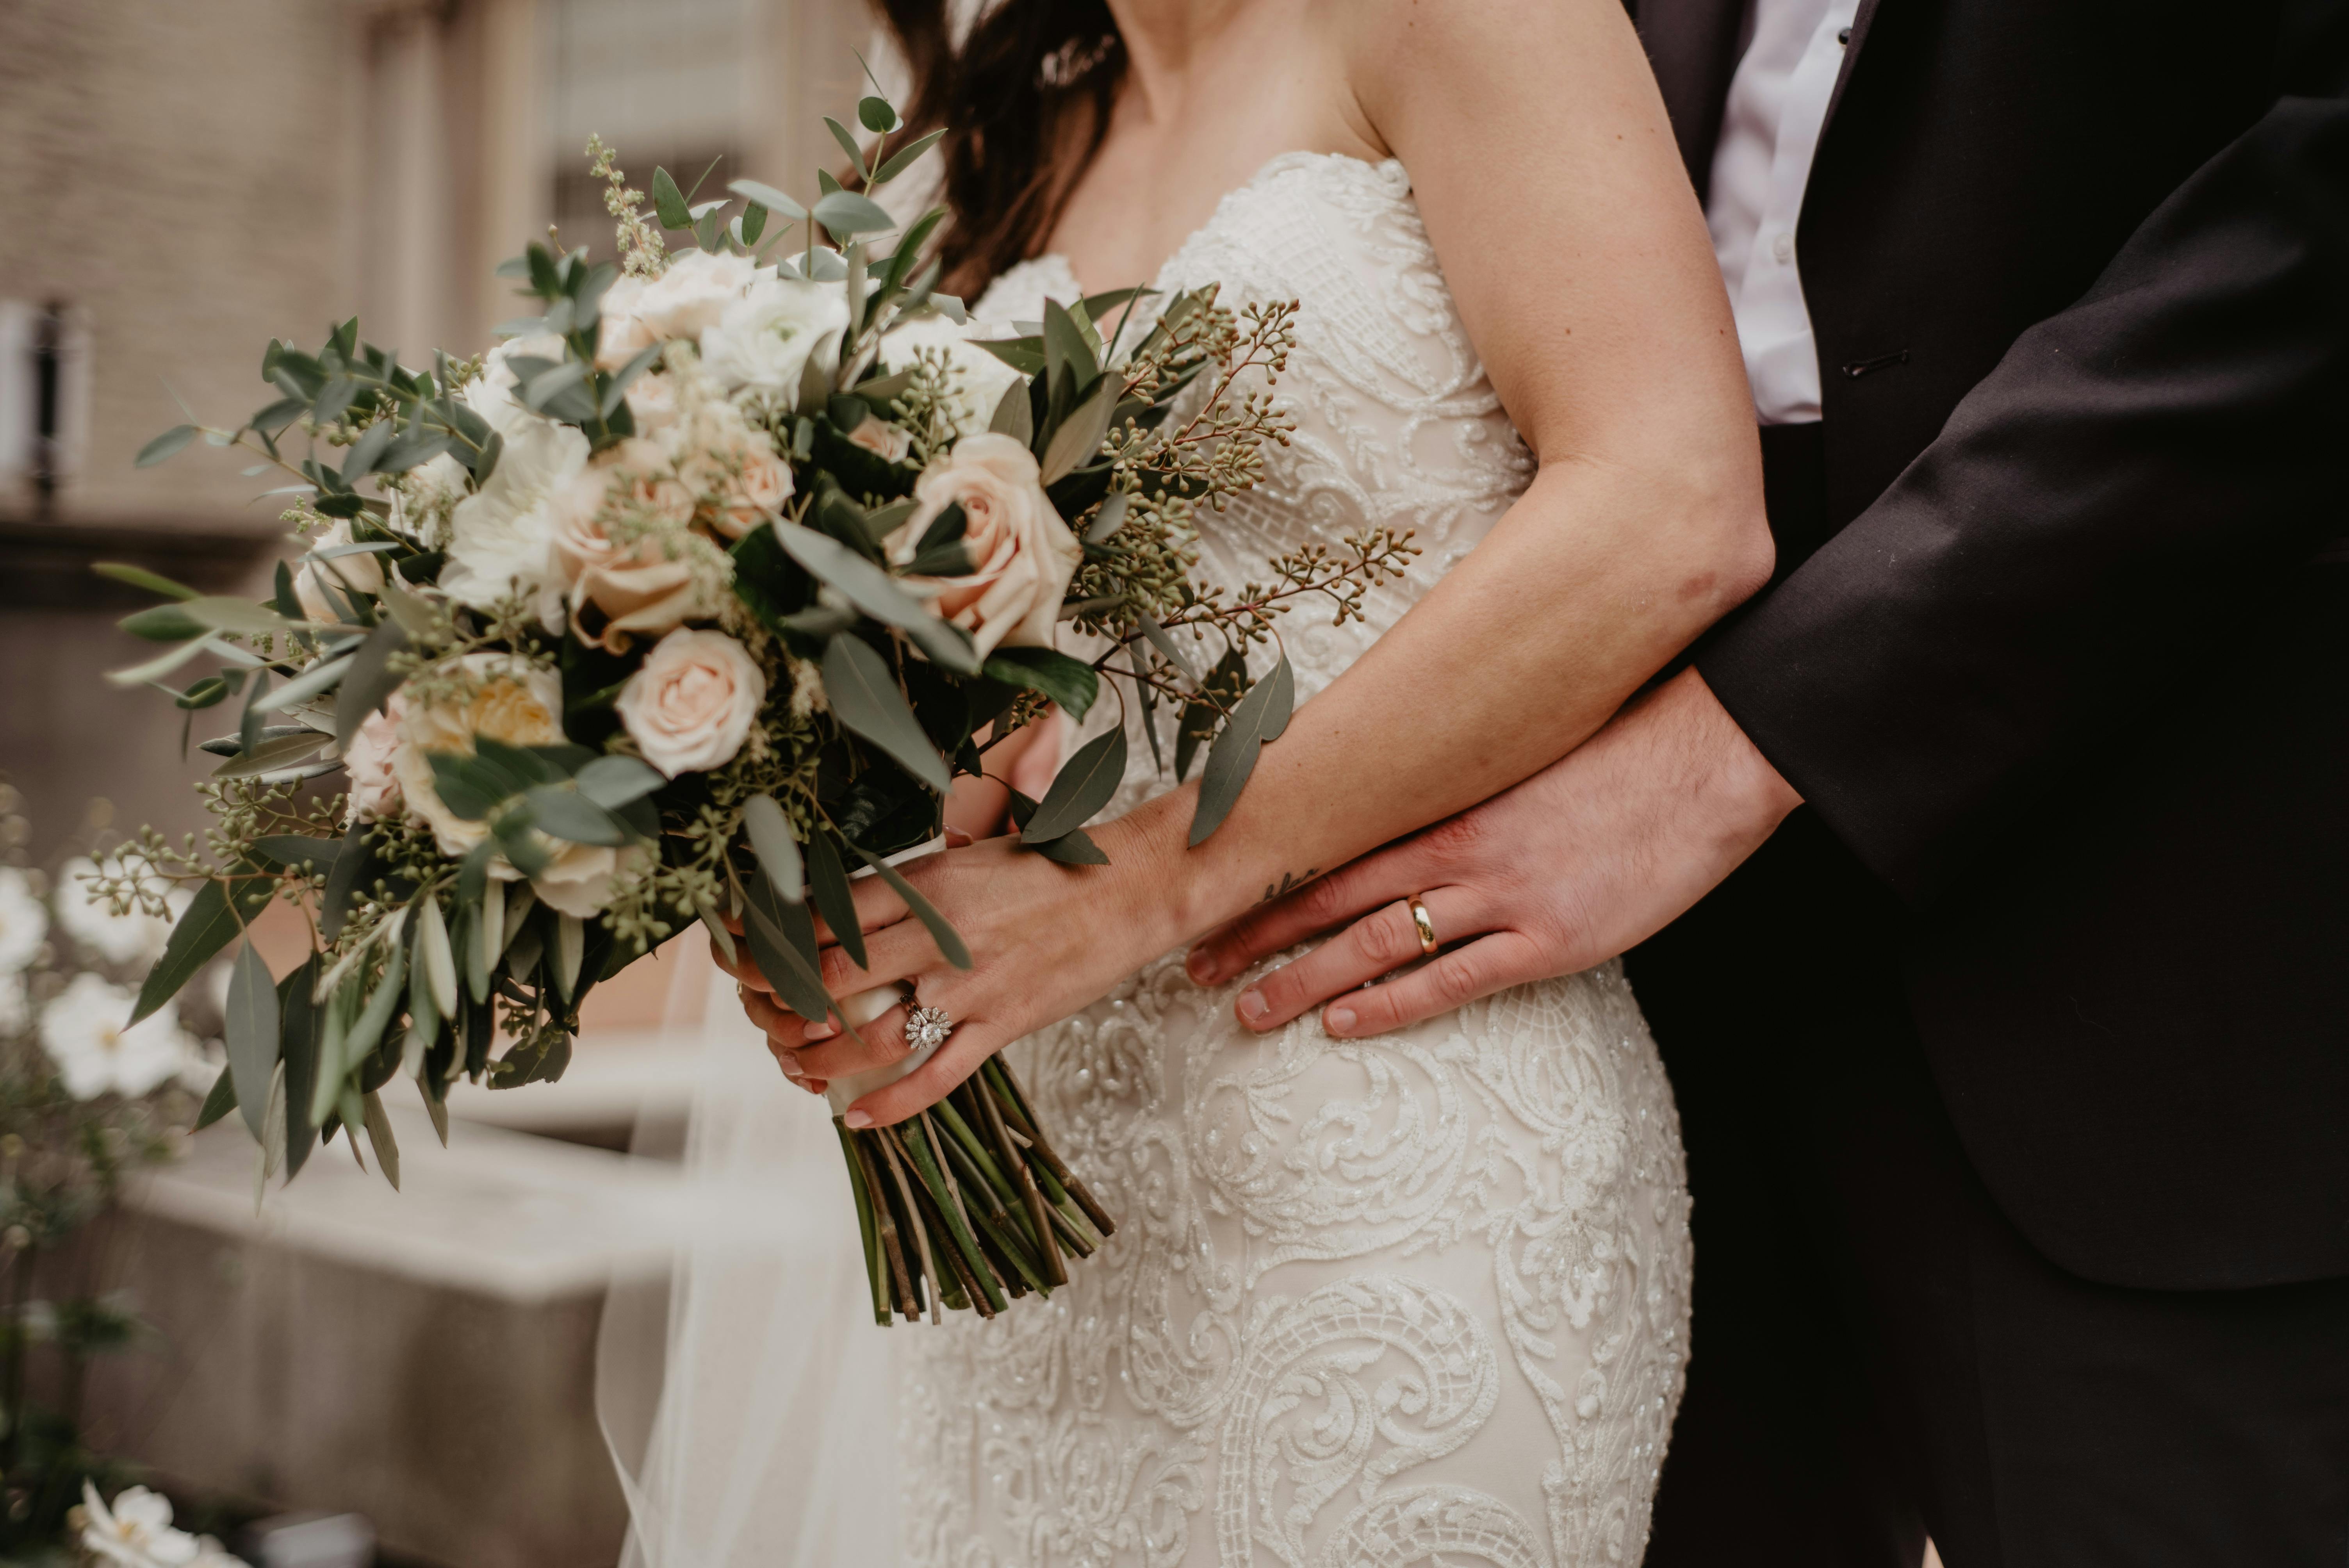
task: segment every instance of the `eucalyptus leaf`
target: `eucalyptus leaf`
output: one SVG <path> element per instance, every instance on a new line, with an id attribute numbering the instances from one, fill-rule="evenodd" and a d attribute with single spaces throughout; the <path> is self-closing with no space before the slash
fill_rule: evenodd
<path id="1" fill-rule="evenodd" d="M 875 96 L 867 96 L 860 99 L 857 108 L 859 122 L 866 130 L 878 134 L 885 134 L 895 130 L 900 123 L 895 110 L 885 98 Z"/>
<path id="2" fill-rule="evenodd" d="M 778 521 L 772 530 L 787 552 L 812 574 L 839 591 L 865 614 L 884 623 L 903 629 L 922 651 L 940 665 L 961 674 L 976 674 L 980 665 L 966 633 L 942 621 L 901 589 L 882 570 L 835 540 L 798 524 Z"/>
<path id="3" fill-rule="evenodd" d="M 657 216 L 665 228 L 675 231 L 688 230 L 692 222 L 690 211 L 683 194 L 665 168 L 657 168 L 652 182 L 652 194 Z"/>
<path id="4" fill-rule="evenodd" d="M 947 920 L 886 861 L 852 841 L 849 847 L 896 892 L 933 937 L 943 955 L 953 966 L 969 971 L 974 965 L 968 945 Z"/>
<path id="5" fill-rule="evenodd" d="M 730 191 L 791 222 L 798 222 L 808 217 L 807 210 L 776 188 L 753 180 L 740 179 L 730 181 L 728 188 Z"/>
<path id="6" fill-rule="evenodd" d="M 200 432 L 198 427 L 191 424 L 182 424 L 171 428 L 146 443 L 137 455 L 133 465 L 140 468 L 153 466 L 166 460 L 188 446 Z"/>
<path id="7" fill-rule="evenodd" d="M 1111 730 L 1082 747 L 1062 766 L 1020 836 L 1022 842 L 1030 846 L 1052 841 L 1081 826 L 1106 805 L 1123 779 L 1129 753 L 1123 727 Z"/>
<path id="8" fill-rule="evenodd" d="M 261 743 L 222 764 L 211 777 L 222 780 L 254 778 L 297 770 L 331 741 L 330 737 L 305 728 L 298 732 Z"/>
<path id="9" fill-rule="evenodd" d="M 823 660 L 824 688 L 834 715 L 846 728 L 878 747 L 919 779 L 943 795 L 952 789 L 947 766 L 906 703 L 885 661 L 871 646 L 851 633 L 833 636 Z"/>
<path id="10" fill-rule="evenodd" d="M 771 795 L 754 795 L 744 803 L 743 825 L 761 870 L 776 892 L 785 903 L 797 904 L 802 901 L 804 874 L 802 853 L 786 814 Z"/>
<path id="11" fill-rule="evenodd" d="M 101 562 L 94 564 L 91 569 L 96 574 L 174 600 L 191 600 L 200 596 L 197 591 L 140 567 L 122 562 Z"/>
<path id="12" fill-rule="evenodd" d="M 657 770 L 636 758 L 616 755 L 599 757 L 583 766 L 574 779 L 581 795 L 614 811 L 660 789 L 668 780 Z"/>
<path id="13" fill-rule="evenodd" d="M 202 1103 L 191 1130 L 200 1131 L 222 1119 L 231 1111 L 240 1109 L 233 1081 L 233 1068 L 224 1065 Z"/>
<path id="14" fill-rule="evenodd" d="M 1074 718 L 1081 720 L 1098 696 L 1099 676 L 1086 663 L 1048 647 L 999 647 L 988 658 L 983 671 L 992 679 L 1041 692 Z"/>
<path id="15" fill-rule="evenodd" d="M 352 658 L 351 664 L 342 679 L 336 707 L 336 738 L 347 748 L 361 725 L 388 701 L 405 678 L 388 666 L 392 656 L 409 646 L 409 634 L 394 619 L 387 619 L 373 628 Z"/>
<path id="16" fill-rule="evenodd" d="M 826 115 L 822 120 L 861 176 L 866 172 L 866 166 L 863 153 L 854 135 L 838 120 Z M 819 201 L 819 221 L 822 221 L 821 206 Z"/>
<path id="17" fill-rule="evenodd" d="M 853 890 L 844 867 L 828 834 L 820 830 L 812 833 L 805 847 L 808 882 L 815 908 L 847 956 L 858 968 L 868 968 L 866 949 L 854 900 Z"/>
<path id="18" fill-rule="evenodd" d="M 1112 493 L 1103 500 L 1084 535 L 1084 542 L 1091 544 L 1103 543 L 1123 526 L 1131 505 L 1130 493 L 1120 491 Z"/>
<path id="19" fill-rule="evenodd" d="M 834 191 L 822 197 L 812 211 L 814 220 L 837 237 L 845 238 L 858 233 L 885 232 L 896 227 L 896 220 L 885 209 L 866 196 L 843 191 Z"/>
<path id="20" fill-rule="evenodd" d="M 942 128 L 932 131 L 902 148 L 882 163 L 872 178 L 874 185 L 885 183 L 899 176 L 944 136 L 946 130 Z"/>
<path id="21" fill-rule="evenodd" d="M 754 962 L 771 985 L 777 998 L 808 1021 L 820 1021 L 829 1015 L 831 1004 L 822 980 L 811 921 L 803 905 L 784 903 L 763 875 L 753 877 L 745 890 L 744 927 Z"/>
<path id="22" fill-rule="evenodd" d="M 617 849 L 630 841 L 630 833 L 612 812 L 577 790 L 543 783 L 528 789 L 524 797 L 533 810 L 534 826 L 548 834 L 576 843 Z"/>
<path id="23" fill-rule="evenodd" d="M 1185 654 L 1155 619 L 1145 612 L 1137 616 L 1139 629 L 1155 649 L 1180 673 L 1187 684 L 1195 689 L 1199 685 L 1199 677 Z"/>
<path id="24" fill-rule="evenodd" d="M 250 1132 L 258 1140 L 262 1136 L 271 1074 L 277 1062 L 279 1045 L 279 1003 L 275 981 L 249 938 L 241 944 L 232 965 L 225 1013 L 225 1036 L 230 1071 L 234 1075 L 239 1103 Z"/>
<path id="25" fill-rule="evenodd" d="M 378 1166 L 395 1191 L 399 1188 L 399 1154 L 395 1136 L 387 1112 L 377 1091 L 370 1090 L 362 1097 L 363 1115 L 365 1127 Z"/>
<path id="26" fill-rule="evenodd" d="M 235 902 L 230 902 L 230 885 L 217 877 L 198 888 L 161 947 L 163 952 L 139 988 L 139 1000 L 125 1028 L 162 1006 L 224 947 L 244 934 L 246 923 L 266 907 L 278 884 L 263 875 L 243 875 L 235 884 Z"/>
<path id="27" fill-rule="evenodd" d="M 261 711 L 279 711 L 295 707 L 333 687 L 342 680 L 353 665 L 356 655 L 321 661 L 271 694 L 258 705 Z"/>
<path id="28" fill-rule="evenodd" d="M 1040 460 L 1041 482 L 1048 486 L 1077 469 L 1089 466 L 1103 442 L 1120 390 L 1117 377 L 1102 377 L 1083 403 L 1072 410 L 1052 435 Z"/>
<path id="29" fill-rule="evenodd" d="M 1073 829 L 1057 838 L 1031 846 L 1039 852 L 1058 862 L 1073 865 L 1105 865 L 1111 863 L 1109 858 L 1081 829 Z"/>
<path id="30" fill-rule="evenodd" d="M 1031 446 L 1033 439 L 1033 418 L 1029 384 L 1023 380 L 1015 382 L 1007 387 L 994 411 L 989 427 L 990 431 L 1009 436 L 1025 447 Z"/>
<path id="31" fill-rule="evenodd" d="M 1293 674 L 1284 653 L 1273 669 L 1244 696 L 1211 747 L 1203 773 L 1201 789 L 1187 841 L 1194 848 L 1216 831 L 1236 803 L 1257 763 L 1262 745 L 1278 738 L 1289 719 L 1294 701 Z"/>

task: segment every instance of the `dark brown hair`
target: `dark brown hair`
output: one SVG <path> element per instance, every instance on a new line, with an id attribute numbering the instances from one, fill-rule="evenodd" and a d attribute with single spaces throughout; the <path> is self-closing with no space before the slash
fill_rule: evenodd
<path id="1" fill-rule="evenodd" d="M 974 297 L 993 277 L 1035 253 L 1048 237 L 1081 171 L 1103 141 L 1126 63 L 1123 44 L 1105 0 L 996 0 L 957 48 L 949 15 L 954 0 L 873 0 L 905 55 L 915 87 L 905 118 L 915 135 L 945 127 L 943 203 L 950 212 L 941 238 L 942 288 Z"/>

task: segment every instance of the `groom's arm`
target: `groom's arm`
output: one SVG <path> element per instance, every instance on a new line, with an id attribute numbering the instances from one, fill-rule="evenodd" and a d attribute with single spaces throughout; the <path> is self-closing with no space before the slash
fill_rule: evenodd
<path id="1" fill-rule="evenodd" d="M 1866 862 L 1911 901 L 1929 898 L 1972 840 L 2097 730 L 2153 711 L 2178 677 L 2205 661 L 2325 542 L 2349 531 L 2349 108 L 2339 98 L 2287 98 L 2175 192 L 2137 231 L 2085 299 L 2027 331 L 1890 489 L 1790 577 L 1723 628 L 1695 661 L 1704 681 L 1753 741 Z"/>
<path id="2" fill-rule="evenodd" d="M 1507 793 L 1343 869 L 1211 934 L 1191 954 L 1194 977 L 1218 982 L 1309 936 L 1346 925 L 1344 934 L 1242 994 L 1243 1021 L 1268 1029 L 1322 1004 L 1332 1034 L 1376 1035 L 1518 983 L 1588 967 L 1635 944 L 1703 896 L 1806 797 L 1853 849 L 1909 898 L 1927 898 L 1976 832 L 2099 729 L 2155 709 L 2172 685 L 2349 522 L 2349 109 L 2338 99 L 2286 99 L 2149 217 L 2086 298 L 2026 333 L 1889 491 L 1784 583 L 1738 614 L 1682 675 L 1628 708 L 1582 748 Z M 1421 956 L 1404 896 L 1423 891 L 1445 953 L 1385 985 L 1355 988 Z"/>

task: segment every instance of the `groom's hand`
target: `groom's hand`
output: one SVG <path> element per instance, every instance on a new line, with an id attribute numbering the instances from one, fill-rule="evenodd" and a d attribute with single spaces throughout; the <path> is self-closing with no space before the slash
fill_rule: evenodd
<path id="1" fill-rule="evenodd" d="M 1628 707 L 1575 752 L 1496 798 L 1349 865 L 1211 934 L 1191 951 L 1188 970 L 1203 985 L 1227 979 L 1267 955 L 1350 922 L 1343 934 L 1241 993 L 1236 1007 L 1242 1023 L 1259 1030 L 1276 1027 L 1326 1002 L 1323 1024 L 1331 1035 L 1361 1037 L 1397 1028 L 1512 985 L 1593 967 L 1637 944 L 1692 905 L 1760 845 L 1801 800 L 1718 703 L 1693 669 Z M 1406 902 L 1417 893 L 1445 952 L 1384 985 L 1362 986 L 1424 955 Z"/>

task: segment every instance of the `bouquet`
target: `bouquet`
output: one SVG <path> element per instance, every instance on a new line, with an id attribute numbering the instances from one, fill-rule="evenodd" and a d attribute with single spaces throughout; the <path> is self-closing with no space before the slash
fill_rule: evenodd
<path id="1" fill-rule="evenodd" d="M 279 564 L 269 601 L 205 596 L 134 568 L 100 568 L 161 596 L 123 625 L 169 649 L 111 679 L 162 688 L 187 712 L 240 705 L 202 793 L 213 821 L 202 841 L 145 834 L 99 894 L 129 908 L 192 892 L 137 1003 L 144 1017 L 229 948 L 227 1058 L 202 1119 L 238 1113 L 261 1146 L 264 1181 L 340 1132 L 397 1183 L 398 1153 L 379 1096 L 396 1075 L 413 1079 L 446 1141 L 445 1092 L 460 1076 L 503 1089 L 561 1076 L 590 988 L 697 922 L 731 956 L 739 930 L 783 1005 L 856 1028 L 820 982 L 814 914 L 863 962 L 851 876 L 885 877 L 957 965 L 967 948 L 889 861 L 937 837 L 953 778 L 983 773 L 988 749 L 1057 707 L 1080 720 L 1108 690 L 1179 776 L 1206 750 L 1194 844 L 1221 822 L 1292 702 L 1276 622 L 1308 595 L 1348 616 L 1415 552 L 1387 532 L 1272 562 L 1268 579 L 1232 593 L 1196 581 L 1195 514 L 1248 488 L 1286 426 L 1267 390 L 1293 341 L 1293 304 L 1227 309 L 1214 293 L 1096 294 L 991 340 L 936 284 L 935 210 L 904 228 L 873 197 L 937 138 L 904 140 L 896 110 L 878 95 L 859 106 L 873 146 L 833 121 L 861 191 L 823 175 L 812 209 L 750 180 L 703 203 L 657 170 L 649 216 L 599 139 L 588 145 L 617 223 L 617 260 L 540 243 L 502 268 L 537 305 L 483 356 L 411 368 L 343 322 L 315 351 L 272 341 L 260 368 L 276 397 L 235 429 L 176 427 L 140 456 L 159 462 L 200 438 L 286 474 L 300 556 Z M 1110 1213 L 1058 1156 L 1013 1075 L 993 1061 L 931 1110 L 893 1128 L 839 1131 L 857 1203 L 877 1322 L 1049 1292 L 1113 1229 Z M 1076 750 L 1041 799 L 1013 799 L 1020 842 L 1072 865 L 1104 861 L 1084 828 L 1127 772 L 1124 724 Z M 272 898 L 295 903 L 312 923 L 314 953 L 294 974 L 274 977 L 243 932 Z"/>

